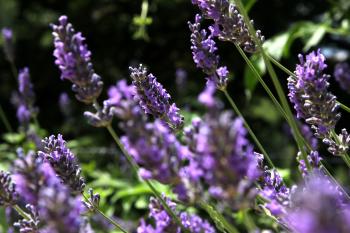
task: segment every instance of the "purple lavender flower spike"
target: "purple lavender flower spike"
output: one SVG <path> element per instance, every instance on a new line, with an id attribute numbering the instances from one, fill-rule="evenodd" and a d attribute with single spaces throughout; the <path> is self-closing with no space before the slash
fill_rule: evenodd
<path id="1" fill-rule="evenodd" d="M 148 224 L 142 219 L 140 225 L 137 230 L 138 233 L 153 233 L 168 232 L 172 232 L 181 233 L 181 229 L 179 225 L 178 227 L 175 222 L 168 214 L 162 205 L 155 198 L 151 198 L 149 207 L 150 211 L 149 217 L 154 219 L 155 226 Z M 196 215 L 190 215 L 185 212 L 180 212 L 179 215 L 181 222 L 190 232 L 197 233 L 216 233 L 215 229 L 206 221 L 202 219 Z M 165 198 L 166 202 L 171 209 L 176 213 L 176 205 L 173 201 L 172 203 L 169 198 Z"/>
<path id="2" fill-rule="evenodd" d="M 16 191 L 16 187 L 14 183 L 12 182 L 11 175 L 10 173 L 2 171 L 0 171 L 0 206 L 11 206 L 15 204 L 17 200 L 18 196 L 18 194 Z"/>
<path id="3" fill-rule="evenodd" d="M 307 155 L 307 159 L 311 167 L 312 171 L 316 170 L 320 171 L 321 162 L 322 158 L 319 155 L 318 151 L 311 151 L 309 155 Z M 301 152 L 298 152 L 297 159 L 299 163 L 299 170 L 300 170 L 303 177 L 305 177 L 309 175 L 309 172 L 306 166 L 306 164 L 304 160 L 302 159 Z"/>
<path id="4" fill-rule="evenodd" d="M 181 170 L 184 175 L 184 184 L 189 184 L 189 193 L 191 193 L 194 186 L 196 192 L 201 192 L 203 184 L 209 187 L 209 193 L 213 197 L 224 202 L 228 203 L 234 208 L 247 204 L 246 200 L 251 200 L 255 195 L 254 183 L 260 175 L 258 160 L 254 153 L 251 145 L 246 138 L 246 131 L 240 118 L 233 118 L 232 112 L 226 112 L 220 113 L 218 111 L 210 113 L 204 117 L 203 121 L 194 120 L 192 129 L 186 129 L 186 140 L 193 155 L 190 159 L 189 165 Z M 196 194 L 192 194 L 189 196 L 196 196 Z"/>
<path id="5" fill-rule="evenodd" d="M 290 189 L 283 183 L 283 179 L 280 175 L 278 171 L 273 169 L 269 170 L 267 166 L 266 168 L 265 166 L 263 174 L 260 179 L 261 190 L 259 192 L 261 196 L 265 198 L 265 199 L 269 201 L 262 206 L 269 210 L 271 214 L 278 218 L 285 214 L 290 203 Z"/>
<path id="6" fill-rule="evenodd" d="M 66 232 L 69 233 L 78 233 L 83 222 L 81 215 L 84 209 L 82 202 L 79 197 L 75 198 L 71 197 L 69 189 L 63 184 L 60 181 L 56 176 L 55 173 L 49 164 L 46 163 L 45 171 L 41 171 L 47 174 L 48 181 L 47 182 L 47 186 L 41 188 L 39 194 L 38 210 L 40 219 L 44 224 L 44 228 L 39 232 L 56 233 Z"/>
<path id="7" fill-rule="evenodd" d="M 14 53 L 13 37 L 13 33 L 11 29 L 9 28 L 3 28 L 2 30 L 2 34 L 4 41 L 4 51 L 6 58 L 10 63 L 14 63 L 15 56 Z"/>
<path id="8" fill-rule="evenodd" d="M 345 200 L 344 194 L 338 190 L 338 188 L 330 179 L 323 175 L 317 172 L 312 174 L 305 180 L 305 184 L 298 187 L 291 196 L 291 204 L 289 209 L 283 220 L 293 232 L 311 233 L 316 232 L 322 233 L 337 232 L 341 233 L 350 232 L 350 206 L 348 200 Z"/>
<path id="9" fill-rule="evenodd" d="M 81 174 L 81 169 L 79 165 L 76 157 L 70 150 L 66 145 L 66 141 L 63 139 L 62 135 L 58 134 L 57 138 L 53 135 L 43 140 L 44 146 L 44 150 L 38 152 L 39 157 L 51 164 L 58 176 L 71 190 L 71 191 L 75 196 L 83 192 L 85 185 L 85 181 Z"/>
<path id="10" fill-rule="evenodd" d="M 151 114 L 155 117 L 163 120 L 168 123 L 170 127 L 175 129 L 179 129 L 183 127 L 184 121 L 183 116 L 180 115 L 179 110 L 174 103 L 170 103 L 171 98 L 169 94 L 157 80 L 153 74 L 148 74 L 147 69 L 141 65 L 137 68 L 130 67 L 130 75 L 133 81 L 133 85 L 134 85 L 136 89 L 136 93 L 135 97 L 139 102 L 139 103 L 142 108 L 146 113 Z"/>
<path id="11" fill-rule="evenodd" d="M 31 82 L 30 78 L 29 69 L 26 67 L 19 71 L 18 80 L 18 92 L 16 95 L 14 99 L 14 104 L 16 105 L 17 109 L 17 118 L 22 126 L 27 127 L 30 121 L 31 117 L 35 116 L 37 114 L 38 110 L 34 105 L 35 99 L 35 94 L 33 90 L 33 85 Z"/>
<path id="12" fill-rule="evenodd" d="M 89 104 L 93 103 L 98 97 L 102 91 L 103 83 L 99 75 L 96 74 L 91 63 L 91 53 L 85 43 L 85 39 L 80 32 L 76 33 L 72 25 L 68 21 L 67 16 L 61 16 L 59 19 L 59 25 L 52 25 L 53 31 L 55 51 L 54 49 L 55 62 L 61 71 L 61 79 L 67 79 L 73 83 L 72 89 L 76 94 L 76 98 L 80 101 Z"/>
<path id="13" fill-rule="evenodd" d="M 205 29 L 201 29 L 200 20 L 201 22 L 201 15 L 196 15 L 194 24 L 188 23 L 189 27 L 192 33 L 191 36 L 191 48 L 194 62 L 198 68 L 202 69 L 205 74 L 208 75 L 207 79 L 212 82 L 220 89 L 224 89 L 227 85 L 228 76 L 228 72 L 226 67 L 219 67 L 219 56 L 215 53 L 217 49 L 215 41 L 213 39 L 214 37 L 212 29 L 210 35 Z"/>
<path id="14" fill-rule="evenodd" d="M 339 84 L 342 89 L 349 93 L 350 93 L 350 66 L 348 63 L 344 62 L 340 63 L 339 63 L 335 66 L 334 75 L 335 79 Z"/>
<path id="15" fill-rule="evenodd" d="M 210 19 L 214 21 L 213 30 L 213 35 L 224 41 L 229 41 L 243 47 L 246 52 L 253 53 L 257 51 L 257 45 L 249 31 L 247 26 L 244 21 L 243 16 L 239 12 L 235 4 L 232 3 L 228 0 L 192 0 L 192 4 L 197 5 L 201 11 L 204 17 Z M 261 31 L 257 29 L 256 34 L 257 38 L 259 39 L 261 43 L 264 41 L 264 37 L 261 35 Z"/>
<path id="16" fill-rule="evenodd" d="M 288 79 L 289 97 L 297 113 L 297 118 L 302 118 L 309 124 L 315 132 L 315 136 L 323 140 L 323 142 L 329 146 L 329 151 L 336 156 L 348 150 L 350 137 L 344 128 L 343 133 L 337 137 L 342 137 L 342 143 L 340 144 L 334 141 L 331 136 L 331 131 L 333 131 L 337 122 L 340 118 L 340 114 L 338 111 L 339 105 L 336 101 L 336 97 L 328 91 L 329 82 L 328 84 L 329 75 L 324 74 L 324 70 L 326 69 L 325 58 L 321 53 L 319 49 L 307 55 L 305 61 L 303 56 L 299 55 L 300 62 L 297 66 L 295 71 L 296 77 L 290 76 Z"/>

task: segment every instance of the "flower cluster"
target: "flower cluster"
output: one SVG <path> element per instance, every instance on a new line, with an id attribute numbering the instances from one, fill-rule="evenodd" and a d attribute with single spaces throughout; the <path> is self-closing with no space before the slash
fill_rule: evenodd
<path id="1" fill-rule="evenodd" d="M 188 157 L 188 150 L 179 142 L 174 134 L 160 121 L 158 119 L 153 123 L 149 122 L 142 126 L 144 128 L 138 128 L 136 133 L 131 132 L 127 132 L 126 136 L 122 137 L 122 142 L 127 150 L 134 159 L 141 167 L 139 172 L 141 177 L 144 179 L 154 179 L 165 184 L 177 184 L 179 181 L 178 173 L 181 161 Z"/>
<path id="2" fill-rule="evenodd" d="M 305 119 L 306 123 L 310 124 L 315 132 L 315 135 L 323 140 L 323 142 L 329 146 L 329 151 L 335 155 L 340 155 L 346 152 L 349 147 L 350 138 L 345 128 L 343 130 L 341 135 L 337 136 L 340 140 L 332 138 L 331 132 L 334 131 L 336 124 L 340 117 L 340 113 L 338 111 L 339 106 L 336 100 L 336 97 L 328 91 L 329 82 L 328 84 L 329 75 L 323 74 L 326 67 L 324 55 L 319 50 L 316 52 L 314 51 L 307 55 L 305 59 L 302 55 L 299 55 L 300 64 L 297 67 L 295 73 L 296 77 L 292 76 L 288 78 L 289 97 L 297 113 L 297 117 Z"/>
<path id="3" fill-rule="evenodd" d="M 305 184 L 298 187 L 291 196 L 291 203 L 287 213 L 284 217 L 284 221 L 293 232 L 313 233 L 314 232 L 324 233 L 333 232 L 350 232 L 350 206 L 348 200 L 345 201 L 344 194 L 339 190 L 335 184 L 323 175 L 318 173 L 314 173 L 305 180 Z"/>
<path id="4" fill-rule="evenodd" d="M 137 230 L 138 233 L 147 233 L 170 232 L 181 232 L 181 229 L 175 222 L 168 214 L 165 209 L 162 205 L 157 199 L 151 198 L 149 207 L 150 211 L 149 217 L 154 219 L 155 226 L 148 224 L 143 220 L 142 220 L 140 225 Z M 215 229 L 206 221 L 202 219 L 196 215 L 191 215 L 185 212 L 180 212 L 179 216 L 184 227 L 191 232 L 196 233 L 216 233 Z M 166 202 L 169 207 L 176 213 L 176 204 L 166 197 Z"/>
<path id="5" fill-rule="evenodd" d="M 18 194 L 15 189 L 15 185 L 12 181 L 10 173 L 4 172 L 5 171 L 0 171 L 0 206 L 9 206 L 13 205 L 16 201 Z"/>
<path id="6" fill-rule="evenodd" d="M 314 170 L 318 170 L 320 171 L 321 166 L 321 162 L 322 158 L 319 155 L 318 151 L 311 151 L 309 155 L 307 155 L 308 164 L 310 165 L 312 171 L 315 172 Z M 305 177 L 310 174 L 308 170 L 305 162 L 301 157 L 301 152 L 299 152 L 297 156 L 297 161 L 298 159 L 299 166 L 298 166 L 300 171 L 303 176 L 304 177 Z"/>
<path id="7" fill-rule="evenodd" d="M 205 116 L 203 120 L 194 120 L 191 128 L 186 129 L 186 136 L 189 147 L 193 155 L 190 159 L 189 165 L 181 170 L 185 180 L 188 179 L 189 187 L 190 191 L 194 186 L 200 192 L 202 186 L 208 187 L 209 192 L 213 197 L 226 202 L 232 202 L 234 207 L 247 204 L 243 202 L 255 196 L 253 184 L 260 175 L 260 171 L 258 163 L 259 158 L 254 154 L 252 144 L 251 146 L 246 137 L 246 131 L 240 118 L 233 118 L 232 113 L 228 112 L 219 113 L 213 112 Z"/>
<path id="8" fill-rule="evenodd" d="M 84 43 L 85 39 L 80 32 L 76 33 L 72 25 L 68 22 L 68 18 L 62 15 L 59 19 L 59 25 L 52 25 L 53 31 L 55 51 L 54 50 L 55 62 L 61 71 L 61 78 L 69 80 L 73 83 L 72 89 L 76 94 L 77 99 L 87 104 L 93 103 L 101 93 L 103 85 L 100 76 L 96 74 L 92 66 L 91 59 L 91 53 L 88 49 L 86 44 Z"/>
<path id="9" fill-rule="evenodd" d="M 341 88 L 349 93 L 350 93 L 350 66 L 348 63 L 342 62 L 344 63 L 339 63 L 335 66 L 334 75 L 335 79 L 339 84 Z"/>
<path id="10" fill-rule="evenodd" d="M 28 204 L 25 206 L 29 213 L 30 219 L 21 219 L 17 222 L 14 223 L 14 227 L 18 228 L 20 233 L 40 233 L 39 230 L 39 222 L 40 224 L 39 214 L 37 209 L 35 206 Z"/>
<path id="11" fill-rule="evenodd" d="M 202 13 L 205 18 L 212 19 L 214 22 L 212 29 L 213 36 L 217 36 L 220 40 L 229 41 L 243 47 L 246 52 L 253 53 L 257 51 L 257 45 L 254 39 L 250 33 L 247 26 L 244 21 L 243 16 L 239 12 L 235 4 L 232 3 L 228 0 L 192 0 L 193 4 L 198 6 Z M 264 41 L 264 37 L 261 35 L 261 31 L 257 29 L 256 33 L 256 37 L 261 41 L 258 43 L 262 43 Z"/>
<path id="12" fill-rule="evenodd" d="M 81 174 L 81 169 L 74 154 L 70 150 L 66 145 L 66 143 L 62 136 L 58 133 L 57 138 L 53 135 L 43 140 L 44 146 L 44 151 L 39 151 L 38 155 L 45 161 L 51 164 L 51 165 L 57 174 L 63 181 L 66 184 L 70 187 L 72 192 L 76 194 L 79 194 L 83 192 L 85 185 L 85 181 Z"/>
<path id="13" fill-rule="evenodd" d="M 134 85 L 136 89 L 136 93 L 135 97 L 139 102 L 140 105 L 145 112 L 163 120 L 168 123 L 171 128 L 178 129 L 182 128 L 183 124 L 183 116 L 180 115 L 179 110 L 174 103 L 170 103 L 171 98 L 169 94 L 157 80 L 153 74 L 148 74 L 147 69 L 141 65 L 137 68 L 130 67 L 130 75 L 133 81 L 133 85 Z"/>
<path id="14" fill-rule="evenodd" d="M 207 80 L 216 84 L 215 85 L 220 89 L 224 89 L 226 87 L 228 78 L 228 71 L 226 66 L 219 67 L 219 56 L 215 53 L 217 50 L 216 44 L 214 40 L 214 34 L 213 28 L 209 28 L 211 33 L 209 35 L 206 29 L 201 29 L 201 16 L 197 14 L 194 23 L 188 23 L 191 31 L 191 48 L 194 61 L 198 68 L 201 68 L 206 75 L 208 75 Z"/>
<path id="15" fill-rule="evenodd" d="M 4 40 L 4 52 L 7 60 L 13 64 L 14 62 L 15 57 L 14 56 L 13 36 L 13 33 L 11 29 L 9 28 L 3 28 L 1 32 Z"/>

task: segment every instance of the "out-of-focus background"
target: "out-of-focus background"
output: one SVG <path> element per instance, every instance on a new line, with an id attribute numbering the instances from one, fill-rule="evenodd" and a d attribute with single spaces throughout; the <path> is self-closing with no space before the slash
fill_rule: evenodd
<path id="1" fill-rule="evenodd" d="M 130 82 L 128 67 L 140 63 L 145 64 L 171 94 L 173 99 L 182 110 L 188 123 L 193 114 L 200 115 L 204 109 L 197 101 L 198 94 L 204 89 L 205 77 L 194 65 L 190 48 L 190 34 L 187 22 L 192 21 L 198 10 L 191 4 L 191 0 L 83 0 L 64 1 L 60 0 L 33 1 L 21 0 L 0 0 L 0 28 L 7 27 L 12 28 L 15 39 L 15 62 L 18 69 L 25 67 L 29 68 L 36 95 L 36 104 L 39 108 L 38 119 L 44 135 L 63 133 L 82 161 L 85 173 L 98 186 L 102 196 L 121 205 L 119 209 L 115 206 L 104 208 L 113 213 L 122 213 L 136 219 L 144 211 L 147 204 L 147 198 L 142 196 L 142 187 L 137 190 L 128 190 L 127 180 L 116 181 L 115 177 L 123 173 L 123 161 L 117 156 L 118 152 L 104 130 L 91 127 L 87 124 L 82 115 L 88 108 L 75 99 L 69 82 L 60 80 L 60 72 L 54 63 L 52 38 L 50 24 L 57 22 L 59 16 L 66 15 L 77 31 L 82 32 L 92 53 L 92 59 L 95 70 L 102 78 L 106 88 L 124 77 Z M 328 73 L 332 75 L 336 62 L 349 61 L 350 41 L 350 0 L 246 0 L 244 2 L 257 29 L 261 30 L 266 39 L 265 46 L 272 55 L 289 69 L 293 71 L 298 60 L 297 55 L 320 47 L 327 58 Z M 277 165 L 282 168 L 295 167 L 296 149 L 290 136 L 288 127 L 254 77 L 233 45 L 226 42 L 217 42 L 222 63 L 232 72 L 228 91 L 238 104 L 243 113 Z M 0 52 L 0 102 L 13 128 L 17 128 L 16 110 L 10 101 L 13 91 L 17 89 L 16 81 L 12 74 L 10 64 L 5 60 L 4 53 Z M 7 135 L 0 139 L 4 143 L 0 147 L 0 161 L 14 156 L 14 146 L 21 141 L 13 135 Z M 349 94 L 340 88 L 332 76 L 330 82 L 330 89 L 344 104 L 350 104 Z M 69 95 L 71 102 L 71 110 L 69 118 L 60 110 L 58 102 L 60 94 L 64 92 Z M 340 159 L 333 158 L 327 162 L 330 167 L 337 167 L 336 172 L 341 181 L 343 172 Z M 350 127 L 346 112 L 337 127 Z M 264 74 L 261 61 L 253 55 L 252 59 L 261 73 Z M 286 74 L 277 69 L 280 80 L 286 89 Z M 5 127 L 0 124 L 0 135 L 5 135 Z M 285 169 L 284 173 L 295 175 L 296 171 Z M 266 82 L 270 84 L 268 76 L 264 76 Z M 106 89 L 100 100 L 106 97 Z M 128 211 L 137 208 L 140 212 Z"/>

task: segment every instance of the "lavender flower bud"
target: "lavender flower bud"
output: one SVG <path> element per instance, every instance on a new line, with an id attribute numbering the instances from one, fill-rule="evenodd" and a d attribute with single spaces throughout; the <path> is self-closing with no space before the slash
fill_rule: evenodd
<path id="1" fill-rule="evenodd" d="M 29 220 L 25 219 L 22 219 L 17 222 L 14 223 L 14 227 L 18 228 L 20 233 L 40 233 L 39 230 L 39 224 L 40 222 L 37 209 L 35 206 L 29 204 L 25 206 L 28 211 L 30 218 Z"/>
<path id="2" fill-rule="evenodd" d="M 335 141 L 328 138 L 323 139 L 323 141 L 327 146 L 328 144 L 328 150 L 331 154 L 336 155 L 341 155 L 345 154 L 349 150 L 350 142 L 350 137 L 346 129 L 342 129 L 341 134 L 337 135 L 338 140 Z"/>
<path id="3" fill-rule="evenodd" d="M 15 204 L 17 200 L 18 196 L 18 193 L 16 192 L 15 185 L 12 181 L 10 173 L 2 171 L 0 171 L 0 206 L 11 206 Z"/>
<path id="4" fill-rule="evenodd" d="M 154 219 L 155 226 L 148 224 L 143 220 L 142 220 L 140 225 L 137 230 L 138 233 L 146 233 L 169 232 L 181 232 L 180 226 L 177 226 L 174 220 L 168 214 L 164 208 L 158 200 L 154 198 L 151 198 L 149 207 L 150 211 L 149 217 Z M 196 233 L 212 233 L 216 232 L 214 228 L 206 221 L 195 215 L 190 215 L 184 212 L 178 214 L 179 215 L 181 222 L 184 226 L 186 228 L 191 232 Z M 173 201 L 172 203 L 169 198 L 165 198 L 166 202 L 172 211 L 176 212 L 176 205 Z"/>
<path id="5" fill-rule="evenodd" d="M 188 23 L 189 27 L 192 33 L 191 36 L 191 48 L 194 62 L 196 63 L 197 67 L 202 69 L 204 73 L 208 75 L 207 79 L 212 82 L 220 89 L 224 89 L 227 85 L 228 76 L 228 72 L 226 67 L 219 67 L 219 56 L 215 53 L 217 50 L 216 44 L 213 39 L 214 35 L 212 29 L 210 35 L 205 29 L 201 29 L 200 23 L 201 19 L 200 15 L 196 15 L 194 24 Z"/>
<path id="6" fill-rule="evenodd" d="M 131 73 L 130 75 L 133 81 L 133 85 L 135 86 L 136 90 L 136 94 L 135 98 L 139 101 L 139 103 L 142 108 L 146 113 L 151 114 L 155 117 L 163 120 L 168 123 L 170 127 L 175 129 L 179 129 L 183 127 L 183 116 L 179 115 L 179 110 L 176 106 L 175 103 L 171 104 L 170 101 L 171 97 L 168 93 L 152 74 L 147 74 L 147 69 L 141 65 L 137 68 L 129 67 Z"/>
<path id="7" fill-rule="evenodd" d="M 55 49 L 53 54 L 56 58 L 55 62 L 61 71 L 61 79 L 67 79 L 73 83 L 72 89 L 76 94 L 76 98 L 80 101 L 89 104 L 93 103 L 98 97 L 102 91 L 103 83 L 100 77 L 95 72 L 90 57 L 91 53 L 85 43 L 85 39 L 80 32 L 76 33 L 72 25 L 68 22 L 68 18 L 62 15 L 59 19 L 59 25 L 52 25 L 53 31 Z"/>
<path id="8" fill-rule="evenodd" d="M 192 0 L 193 4 L 198 6 L 202 13 L 205 18 L 212 19 L 214 22 L 213 29 L 215 37 L 216 36 L 221 40 L 225 41 L 229 41 L 243 47 L 246 52 L 252 53 L 256 52 L 257 48 L 256 42 L 250 33 L 247 26 L 244 21 L 243 16 L 239 12 L 235 4 L 232 3 L 228 0 Z M 257 30 L 256 35 L 261 44 L 264 40 L 264 38 L 259 30 Z"/>
<path id="9" fill-rule="evenodd" d="M 306 60 L 304 60 L 303 56 L 299 54 L 300 63 L 297 67 L 295 73 L 297 77 L 290 76 L 288 79 L 289 97 L 291 102 L 292 102 L 297 113 L 297 117 L 305 119 L 306 123 L 311 124 L 316 131 L 317 136 L 322 138 L 326 137 L 327 133 L 334 128 L 341 115 L 337 111 L 339 106 L 336 102 L 336 97 L 327 91 L 329 85 L 328 81 L 329 75 L 324 74 L 323 71 L 327 66 L 325 63 L 325 58 L 318 49 L 317 53 L 312 52 L 306 56 Z"/>
<path id="10" fill-rule="evenodd" d="M 2 30 L 2 34 L 4 41 L 4 51 L 6 58 L 10 63 L 14 63 L 14 51 L 13 38 L 13 34 L 12 29 L 8 28 L 3 28 Z"/>
<path id="11" fill-rule="evenodd" d="M 310 166 L 313 172 L 316 168 L 316 170 L 320 171 L 321 161 L 322 159 L 317 151 L 311 151 L 309 155 L 307 155 L 307 159 Z M 298 152 L 297 158 L 299 165 L 299 170 L 300 170 L 303 177 L 305 177 L 309 175 L 309 172 L 306 166 L 306 164 L 304 160 L 303 161 L 301 152 Z"/>
<path id="12" fill-rule="evenodd" d="M 344 63 L 339 63 L 335 66 L 334 75 L 335 79 L 339 84 L 342 89 L 349 93 L 350 93 L 350 67 L 348 63 L 342 62 Z"/>
<path id="13" fill-rule="evenodd" d="M 88 192 L 89 194 L 89 196 L 88 201 L 87 201 L 83 203 L 87 208 L 88 210 L 94 212 L 92 211 L 96 211 L 94 210 L 99 207 L 100 200 L 100 196 L 97 192 L 95 195 L 93 189 L 90 188 Z"/>
<path id="14" fill-rule="evenodd" d="M 43 140 L 44 146 L 44 151 L 39 151 L 38 155 L 43 159 L 49 163 L 50 163 L 60 179 L 68 186 L 69 186 L 73 194 L 77 195 L 83 192 L 85 185 L 85 181 L 81 174 L 81 169 L 74 154 L 70 150 L 66 145 L 66 141 L 64 141 L 62 135 L 58 134 L 57 138 L 53 135 Z"/>
<path id="15" fill-rule="evenodd" d="M 93 113 L 88 111 L 84 112 L 84 115 L 87 120 L 89 124 L 95 127 L 105 127 L 111 124 L 113 118 L 114 112 L 114 108 L 111 103 L 108 100 L 104 101 L 103 109 L 98 109 L 96 113 Z"/>
<path id="16" fill-rule="evenodd" d="M 260 181 L 261 189 L 259 192 L 261 196 L 269 201 L 262 206 L 269 210 L 271 214 L 278 218 L 278 217 L 283 216 L 286 212 L 290 202 L 290 189 L 284 185 L 283 180 L 277 170 L 269 170 L 266 166 Z"/>

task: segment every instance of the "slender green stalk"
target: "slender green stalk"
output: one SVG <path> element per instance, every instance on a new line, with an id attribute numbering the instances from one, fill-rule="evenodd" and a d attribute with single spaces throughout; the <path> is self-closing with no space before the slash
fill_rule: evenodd
<path id="1" fill-rule="evenodd" d="M 15 205 L 14 204 L 13 209 L 17 210 L 15 211 L 26 220 L 31 220 L 31 218 L 29 214 L 28 214 L 17 205 Z"/>
<path id="2" fill-rule="evenodd" d="M 246 12 L 241 1 L 242 0 L 234 0 L 238 9 L 243 16 L 245 22 L 251 35 L 254 39 L 257 45 L 262 56 L 270 77 L 274 85 L 283 108 L 286 114 L 289 119 L 288 124 L 292 127 L 293 131 L 294 139 L 295 137 L 298 147 L 301 152 L 306 165 L 308 170 L 312 170 L 311 169 L 310 165 L 307 159 L 307 155 L 302 138 L 297 125 L 289 105 L 285 94 L 273 67 L 270 61 L 267 57 L 266 53 L 259 39 L 257 38 L 255 29 L 250 21 L 249 17 Z"/>
<path id="3" fill-rule="evenodd" d="M 223 215 L 217 211 L 213 209 L 213 207 L 202 201 L 200 201 L 199 204 L 201 207 L 201 208 L 205 210 L 214 221 L 216 224 L 220 224 L 222 225 L 217 227 L 221 229 L 221 231 L 231 233 L 239 233 L 238 229 L 227 221 Z M 223 230 L 220 228 L 224 228 L 224 230 Z"/>
<path id="4" fill-rule="evenodd" d="M 250 233 L 251 232 L 256 232 L 257 228 L 257 227 L 249 213 L 249 209 L 245 209 L 244 211 L 243 209 L 243 218 L 244 224 Z"/>
<path id="5" fill-rule="evenodd" d="M 242 120 L 245 127 L 252 138 L 264 156 L 270 166 L 270 167 L 275 168 L 275 167 L 272 161 L 264 148 L 249 125 L 233 100 L 228 93 L 226 89 L 222 90 L 222 91 L 225 95 L 225 96 L 230 103 L 232 107 L 236 113 Z"/>
<path id="6" fill-rule="evenodd" d="M 144 180 L 144 181 L 149 187 L 158 200 L 159 200 L 164 207 L 166 211 L 169 213 L 176 223 L 178 225 L 185 231 L 183 232 L 190 232 L 183 225 L 180 219 L 168 205 L 164 199 L 149 180 Z M 134 161 L 131 156 L 127 151 L 124 146 L 121 142 L 118 136 L 112 127 L 110 125 L 106 127 L 116 143 L 119 147 L 125 156 L 132 167 L 135 173 L 138 174 L 139 167 Z"/>
<path id="7" fill-rule="evenodd" d="M 271 56 L 268 54 L 266 54 L 268 58 L 269 60 L 270 58 L 270 61 L 283 71 L 287 74 L 296 78 L 297 78 L 297 76 L 287 68 L 280 63 Z M 350 108 L 348 107 L 344 104 L 338 101 L 337 102 L 343 110 L 348 111 L 346 112 L 350 113 Z"/>
<path id="8" fill-rule="evenodd" d="M 8 120 L 4 111 L 3 110 L 2 106 L 0 104 L 0 117 L 5 127 L 8 132 L 13 132 L 12 128 Z"/>
<path id="9" fill-rule="evenodd" d="M 127 231 L 118 223 L 111 218 L 106 215 L 96 206 L 89 200 L 90 199 L 86 197 L 84 193 L 83 195 L 84 199 L 91 205 L 96 212 L 97 212 L 110 223 L 116 227 L 116 228 L 124 233 L 128 233 L 128 231 Z"/>

